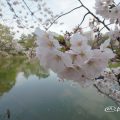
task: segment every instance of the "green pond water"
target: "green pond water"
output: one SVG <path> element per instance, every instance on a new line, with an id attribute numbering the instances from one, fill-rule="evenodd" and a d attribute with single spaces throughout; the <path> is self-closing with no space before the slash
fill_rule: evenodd
<path id="1" fill-rule="evenodd" d="M 51 72 L 49 74 L 41 68 L 39 64 L 34 60 L 30 63 L 22 58 L 16 57 L 7 59 L 1 58 L 0 61 L 0 120 L 55 120 L 120 120 L 120 112 L 115 112 L 109 113 L 104 111 L 104 109 L 108 106 L 117 106 L 113 101 L 108 98 L 104 96 L 99 94 L 95 88 L 91 87 L 84 88 L 82 87 L 78 84 L 71 81 L 59 81 L 55 73 Z"/>

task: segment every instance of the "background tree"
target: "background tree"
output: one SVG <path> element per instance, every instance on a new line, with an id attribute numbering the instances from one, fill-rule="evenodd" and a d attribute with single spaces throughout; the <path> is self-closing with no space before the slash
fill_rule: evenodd
<path id="1" fill-rule="evenodd" d="M 10 30 L 9 27 L 8 27 L 4 25 L 0 24 L 0 50 L 3 51 L 8 51 L 8 50 L 13 48 L 11 48 L 12 46 L 13 34 Z"/>
<path id="2" fill-rule="evenodd" d="M 17 42 L 20 43 L 25 49 L 26 50 L 32 49 L 36 47 L 35 40 L 36 40 L 36 36 L 33 34 L 27 34 L 29 35 L 22 34 L 19 41 Z"/>

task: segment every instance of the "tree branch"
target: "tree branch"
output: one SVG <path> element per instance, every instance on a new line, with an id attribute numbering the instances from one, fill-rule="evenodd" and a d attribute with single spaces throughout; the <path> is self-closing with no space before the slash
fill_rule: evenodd
<path id="1" fill-rule="evenodd" d="M 105 27 L 106 26 L 102 27 L 99 31 L 100 33 Z M 109 23 L 109 24 L 106 25 L 108 26 L 112 24 L 113 23 Z"/>
<path id="2" fill-rule="evenodd" d="M 84 21 L 87 15 L 90 14 L 89 12 L 85 14 L 81 22 L 78 26 L 80 27 Z"/>
<path id="3" fill-rule="evenodd" d="M 30 12 L 33 17 L 34 13 L 34 12 L 31 11 L 31 10 L 25 1 L 26 0 L 22 0 L 23 2 Z"/>
<path id="4" fill-rule="evenodd" d="M 83 5 L 79 6 L 63 14 L 57 17 L 50 25 L 46 30 L 50 29 L 51 26 L 60 18 L 72 12 L 73 11 L 82 7 L 82 6 Z"/>
<path id="5" fill-rule="evenodd" d="M 106 25 L 104 21 L 102 21 L 94 14 L 80 1 L 82 0 L 77 0 L 80 2 L 81 6 L 85 8 L 89 13 L 90 14 L 96 19 L 99 20 L 97 21 L 104 25 L 105 28 L 109 31 L 110 31 L 110 28 Z"/>
<path id="6" fill-rule="evenodd" d="M 7 3 L 10 9 L 15 15 L 15 17 L 17 17 L 18 19 L 18 17 L 14 9 L 10 3 L 9 0 L 6 0 Z"/>

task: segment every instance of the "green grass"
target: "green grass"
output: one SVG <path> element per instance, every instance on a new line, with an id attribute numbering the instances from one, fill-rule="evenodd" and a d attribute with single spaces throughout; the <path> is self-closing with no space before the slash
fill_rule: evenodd
<path id="1" fill-rule="evenodd" d="M 112 68 L 120 67 L 120 62 L 115 62 L 117 63 L 109 63 L 109 67 Z"/>

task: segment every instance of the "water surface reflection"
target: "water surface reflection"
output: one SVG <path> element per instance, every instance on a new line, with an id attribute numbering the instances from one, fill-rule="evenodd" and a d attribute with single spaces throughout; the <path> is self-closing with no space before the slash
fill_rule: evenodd
<path id="1" fill-rule="evenodd" d="M 7 64 L 0 64 L 0 98 L 0 120 L 4 120 L 7 119 L 6 114 L 6 110 L 10 110 L 10 119 L 13 120 L 94 120 L 92 119 L 99 120 L 116 120 L 120 119 L 120 114 L 119 112 L 109 113 L 105 113 L 103 109 L 107 106 L 112 106 L 110 105 L 116 106 L 115 103 L 106 97 L 99 95 L 96 90 L 93 87 L 85 88 L 80 87 L 80 85 L 71 81 L 59 81 L 55 73 L 51 72 L 50 72 L 49 76 L 48 73 L 43 70 L 39 65 L 38 63 L 34 62 L 31 65 L 28 61 L 20 59 L 19 60 L 6 63 Z"/>

